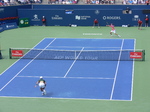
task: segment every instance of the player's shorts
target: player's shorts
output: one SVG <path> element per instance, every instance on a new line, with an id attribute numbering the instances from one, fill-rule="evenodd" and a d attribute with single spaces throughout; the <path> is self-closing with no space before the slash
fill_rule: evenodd
<path id="1" fill-rule="evenodd" d="M 39 83 L 39 87 L 41 88 L 45 88 L 45 84 L 43 83 Z"/>
<path id="2" fill-rule="evenodd" d="M 143 24 L 138 24 L 139 27 L 143 26 L 141 25 Z"/>
<path id="3" fill-rule="evenodd" d="M 111 30 L 112 33 L 116 33 L 116 30 Z"/>
<path id="4" fill-rule="evenodd" d="M 100 24 L 98 23 L 94 23 L 95 26 Z"/>

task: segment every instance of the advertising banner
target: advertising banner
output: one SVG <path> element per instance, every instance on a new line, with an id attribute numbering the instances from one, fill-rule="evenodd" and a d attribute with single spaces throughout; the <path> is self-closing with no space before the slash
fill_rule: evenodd
<path id="1" fill-rule="evenodd" d="M 19 27 L 17 26 L 16 22 L 12 22 L 14 23 L 7 23 L 3 25 L 4 29 L 5 30 L 14 29 Z"/>
<path id="2" fill-rule="evenodd" d="M 19 18 L 19 27 L 26 27 L 30 26 L 29 22 L 29 18 Z"/>
<path id="3" fill-rule="evenodd" d="M 77 9 L 71 10 L 50 10 L 42 10 L 38 9 L 32 10 L 19 9 L 18 12 L 19 17 L 24 18 L 26 17 L 30 18 L 30 25 L 35 26 L 41 26 L 42 24 L 42 16 L 45 16 L 46 20 L 46 26 L 68 26 L 71 24 L 73 24 L 79 26 L 93 26 L 93 22 L 95 18 L 96 19 L 99 21 L 100 26 L 106 26 L 107 23 L 112 23 L 116 26 L 123 26 L 121 25 L 130 26 L 137 26 L 137 22 L 139 18 L 143 17 L 143 15 L 141 11 L 139 10 L 132 10 L 132 13 L 129 14 L 123 13 L 123 10 L 114 10 L 116 9 L 108 10 L 110 9 L 106 10 L 92 9 L 93 10 L 88 9 L 84 10 L 75 10 Z"/>
<path id="4" fill-rule="evenodd" d="M 11 55 L 14 57 L 22 57 L 23 55 L 23 51 L 21 50 L 12 50 Z"/>
<path id="5" fill-rule="evenodd" d="M 142 57 L 142 52 L 130 52 L 130 58 L 139 59 L 143 58 Z"/>
<path id="6" fill-rule="evenodd" d="M 3 32 L 4 30 L 4 29 L 3 25 L 0 25 L 0 32 Z"/>

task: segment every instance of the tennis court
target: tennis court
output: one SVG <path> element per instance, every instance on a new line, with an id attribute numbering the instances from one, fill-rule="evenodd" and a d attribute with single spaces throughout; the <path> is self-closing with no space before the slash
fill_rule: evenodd
<path id="1" fill-rule="evenodd" d="M 110 100 L 124 100 L 131 101 L 132 99 L 133 82 L 134 66 L 134 60 L 126 61 L 120 61 L 122 56 L 120 51 L 117 55 L 113 55 L 118 59 L 113 61 L 109 61 L 109 56 L 106 56 L 104 61 L 95 60 L 96 57 L 90 54 L 83 57 L 82 60 L 78 60 L 83 51 L 90 50 L 121 50 L 130 49 L 135 50 L 135 39 L 76 39 L 72 39 L 66 38 L 68 39 L 56 38 L 45 38 L 38 43 L 34 48 L 37 49 L 50 50 L 48 49 L 63 50 L 75 50 L 79 51 L 75 59 L 70 59 L 72 58 L 69 53 L 65 53 L 67 59 L 64 59 L 64 56 L 56 54 L 57 60 L 37 59 L 36 58 L 39 54 L 39 52 L 34 58 L 30 59 L 20 59 L 10 67 L 2 73 L 0 77 L 0 81 L 4 81 L 0 85 L 0 96 L 2 97 L 6 96 L 11 97 L 35 97 L 54 98 L 85 99 Z M 42 96 L 39 88 L 33 88 L 36 82 L 42 75 L 47 82 L 47 86 L 46 88 L 47 94 L 44 96 Z"/>

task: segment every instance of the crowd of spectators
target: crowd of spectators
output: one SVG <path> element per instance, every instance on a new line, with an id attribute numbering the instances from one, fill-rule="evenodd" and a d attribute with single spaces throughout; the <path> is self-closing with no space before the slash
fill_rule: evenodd
<path id="1" fill-rule="evenodd" d="M 78 4 L 79 1 L 83 1 L 83 4 L 116 4 L 116 1 L 114 0 L 47 0 L 47 4 Z M 42 2 L 42 0 L 0 0 L 0 6 L 8 6 L 22 4 L 41 4 Z M 150 0 L 122 0 L 122 3 L 120 0 L 120 4 L 126 5 L 126 4 L 128 5 L 141 4 L 145 5 L 143 4 L 149 5 Z"/>
<path id="2" fill-rule="evenodd" d="M 17 3 L 20 4 L 30 4 L 35 3 L 39 4 L 43 2 L 40 0 L 17 0 Z"/>
<path id="3" fill-rule="evenodd" d="M 49 0 L 48 3 L 49 4 L 77 4 L 78 2 L 78 0 Z"/>
<path id="4" fill-rule="evenodd" d="M 122 3 L 124 5 L 128 4 L 127 5 L 139 4 L 143 4 L 144 6 L 144 4 L 149 5 L 150 0 L 123 0 Z M 115 0 L 86 0 L 86 4 L 116 4 Z"/>
<path id="5" fill-rule="evenodd" d="M 0 6 L 5 6 L 16 5 L 16 4 L 15 0 L 0 0 Z"/>
<path id="6" fill-rule="evenodd" d="M 126 5 L 127 4 L 132 5 L 137 4 L 141 4 L 145 5 L 143 4 L 149 5 L 150 0 L 123 0 L 122 3 L 122 4 Z"/>
<path id="7" fill-rule="evenodd" d="M 115 0 L 86 0 L 86 4 L 115 4 Z"/>
<path id="8" fill-rule="evenodd" d="M 0 0 L 0 6 L 9 6 L 23 4 L 21 5 L 28 4 L 33 4 L 31 3 L 39 4 L 43 2 L 40 0 Z"/>
<path id="9" fill-rule="evenodd" d="M 7 6 L 20 4 L 24 5 L 25 4 L 41 4 L 42 2 L 42 0 L 0 0 L 0 6 Z M 77 4 L 78 2 L 78 0 L 47 0 L 47 3 L 50 4 Z"/>

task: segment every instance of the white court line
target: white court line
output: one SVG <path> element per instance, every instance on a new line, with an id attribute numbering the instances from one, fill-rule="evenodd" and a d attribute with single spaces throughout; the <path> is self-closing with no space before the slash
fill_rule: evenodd
<path id="1" fill-rule="evenodd" d="M 123 46 L 124 42 L 124 38 L 122 41 L 121 48 L 119 56 L 117 65 L 115 75 L 112 89 L 111 93 L 110 100 L 112 100 L 114 92 L 115 84 L 116 84 L 116 80 L 118 73 L 119 66 L 120 62 L 120 60 L 122 52 L 121 53 Z"/>
<path id="2" fill-rule="evenodd" d="M 34 58 L 25 66 L 11 79 L 12 80 L 8 80 L 10 81 L 4 85 L 0 90 L 1 91 L 10 83 L 24 70 L 29 64 L 33 62 L 35 58 L 39 56 L 44 50 L 45 49 L 57 39 L 55 38 L 56 39 L 52 39 L 54 40 L 50 42 L 38 55 Z"/>
<path id="3" fill-rule="evenodd" d="M 82 48 L 84 46 L 50 46 L 47 48 L 53 48 L 51 47 L 58 48 Z M 121 48 L 119 47 L 84 47 L 86 48 Z M 109 49 L 109 50 L 110 50 L 111 49 Z"/>
<path id="4" fill-rule="evenodd" d="M 131 84 L 132 82 L 131 87 L 131 99 L 132 101 L 133 93 L 133 87 L 134 75 L 134 65 L 135 61 L 133 59 L 133 65 L 132 69 L 133 67 L 132 72 L 132 80 Z M 134 51 L 136 47 L 136 39 L 134 39 Z"/>
<path id="5" fill-rule="evenodd" d="M 67 76 L 74 64 L 80 55 L 84 48 L 85 47 L 83 47 L 76 58 L 75 59 L 70 67 L 64 76 L 65 78 Z"/>
<path id="6" fill-rule="evenodd" d="M 15 64 L 21 59 L 19 59 L 15 62 L 5 70 L 0 74 L 1 76 L 3 74 Z M 45 39 L 43 39 L 38 43 L 32 48 L 34 48 L 35 47 Z"/>
<path id="7" fill-rule="evenodd" d="M 45 78 L 66 78 L 79 79 L 106 79 L 111 80 L 115 78 L 100 77 L 64 77 L 50 76 L 42 76 Z M 25 78 L 39 78 L 39 76 L 18 76 L 16 77 Z"/>
<path id="8" fill-rule="evenodd" d="M 107 101 L 130 101 L 132 100 L 128 100 L 120 99 L 122 100 L 118 99 L 114 100 L 106 99 L 97 99 L 93 98 L 95 99 L 85 98 L 64 98 L 50 97 L 26 97 L 22 96 L 24 97 L 18 96 L 0 96 L 0 97 L 7 98 L 13 98 L 24 99 L 28 98 L 28 99 L 32 98 L 33 100 L 33 98 L 37 99 L 41 98 L 39 99 L 43 98 L 41 99 L 47 99 L 47 100 L 51 99 L 64 100 L 95 100 L 100 101 L 98 100 Z"/>
<path id="9" fill-rule="evenodd" d="M 91 36 L 96 35 L 104 35 L 101 33 L 83 33 L 83 35 L 93 35 Z"/>

